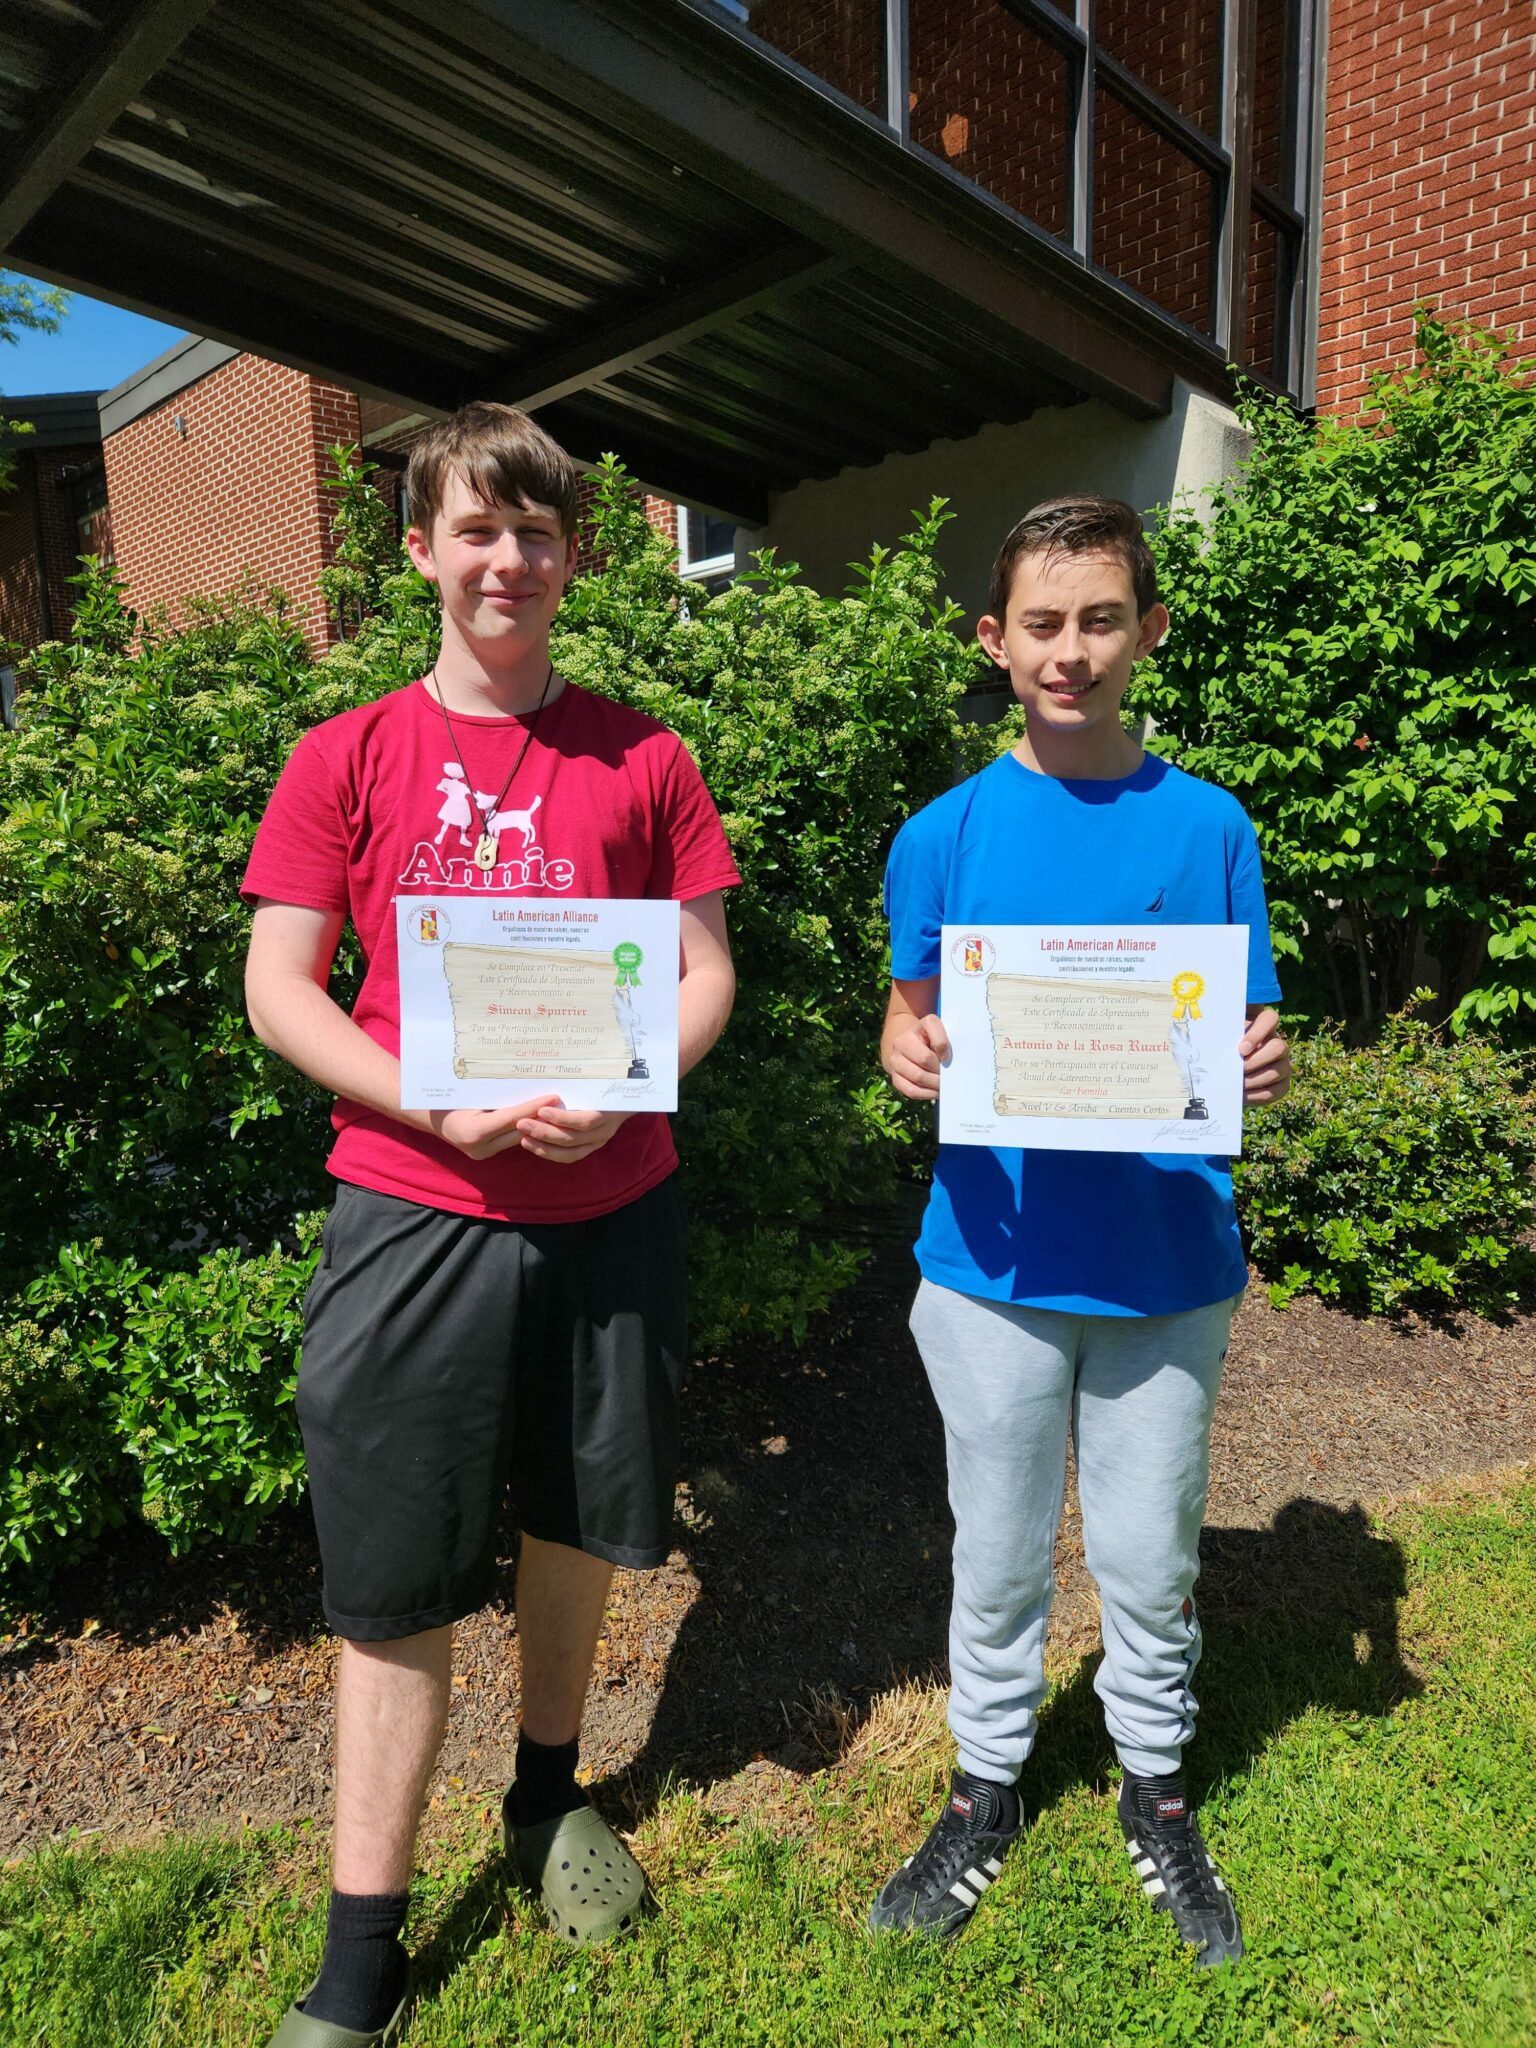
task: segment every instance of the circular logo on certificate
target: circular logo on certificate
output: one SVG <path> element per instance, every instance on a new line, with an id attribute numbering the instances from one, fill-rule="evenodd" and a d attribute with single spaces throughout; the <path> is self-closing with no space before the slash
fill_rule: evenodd
<path id="1" fill-rule="evenodd" d="M 445 911 L 434 905 L 421 905 L 408 913 L 407 928 L 414 940 L 421 945 L 437 945 L 446 940 L 450 930 L 449 920 Z"/>
<path id="2" fill-rule="evenodd" d="M 990 973 L 995 962 L 995 947 L 989 939 L 978 935 L 965 935 L 955 941 L 951 950 L 952 963 L 961 974 L 980 976 Z"/>

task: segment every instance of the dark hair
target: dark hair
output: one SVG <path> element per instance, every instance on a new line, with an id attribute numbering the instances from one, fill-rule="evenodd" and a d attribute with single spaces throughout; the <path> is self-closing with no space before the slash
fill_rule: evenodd
<path id="1" fill-rule="evenodd" d="M 1155 565 L 1137 512 L 1123 500 L 1081 493 L 1043 501 L 1032 508 L 1015 525 L 1003 543 L 992 569 L 988 603 L 992 616 L 1004 623 L 1017 564 L 1027 555 L 1101 553 L 1118 558 L 1130 573 L 1138 618 L 1144 618 L 1158 601 Z"/>
<path id="2" fill-rule="evenodd" d="M 509 405 L 475 400 L 427 428 L 410 452 L 404 487 L 411 522 L 428 535 L 445 499 L 450 477 L 459 473 L 480 501 L 515 506 L 531 503 L 555 507 L 565 537 L 573 536 L 577 527 L 579 474 L 569 455 L 530 416 Z"/>

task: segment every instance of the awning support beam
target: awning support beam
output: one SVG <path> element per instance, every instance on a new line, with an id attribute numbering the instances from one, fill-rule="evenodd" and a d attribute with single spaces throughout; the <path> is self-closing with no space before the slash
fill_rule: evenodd
<path id="1" fill-rule="evenodd" d="M 511 359 L 471 378 L 475 389 L 464 395 L 497 398 L 532 412 L 678 349 L 787 296 L 833 277 L 849 267 L 847 258 L 829 255 L 804 242 L 773 250 L 712 279 L 670 295 L 645 312 L 614 325 L 599 326 L 589 340 L 528 363 Z"/>

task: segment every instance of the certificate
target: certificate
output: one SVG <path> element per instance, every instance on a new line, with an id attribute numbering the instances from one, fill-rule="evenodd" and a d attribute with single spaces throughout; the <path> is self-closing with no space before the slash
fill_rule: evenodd
<path id="1" fill-rule="evenodd" d="M 1062 1150 L 1237 1155 L 1241 1145 L 1242 1067 L 1237 1047 L 1246 1022 L 1247 925 L 1132 926 L 944 925 L 940 1010 L 953 1051 L 940 1083 L 940 1139 L 947 1143 Z"/>
<path id="2" fill-rule="evenodd" d="M 480 896 L 409 894 L 395 897 L 400 999 L 402 1107 L 411 1108 L 503 1108 L 537 1095 L 558 1094 L 566 1108 L 669 1111 L 677 1107 L 679 910 L 675 901 L 508 897 L 489 892 Z"/>

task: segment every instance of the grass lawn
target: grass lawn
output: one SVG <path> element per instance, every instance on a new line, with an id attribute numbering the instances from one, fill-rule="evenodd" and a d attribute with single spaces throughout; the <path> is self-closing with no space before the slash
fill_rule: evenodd
<path id="1" fill-rule="evenodd" d="M 1530 2048 L 1536 2022 L 1536 1476 L 1406 1507 L 1371 1532 L 1405 1587 L 1396 1615 L 1363 1630 L 1306 1626 L 1306 1601 L 1207 1631 L 1202 1738 L 1190 1755 L 1207 1834 L 1242 1908 L 1250 1955 L 1235 1969 L 1198 1973 L 1136 1889 L 1105 1790 L 1109 1760 L 1086 1667 L 1060 1675 L 1029 1776 L 1039 1815 L 963 1939 L 949 1948 L 868 1938 L 862 1920 L 870 1893 L 920 1837 L 949 1764 L 940 1698 L 919 1689 L 884 1699 L 835 1761 L 764 1817 L 726 1818 L 681 1789 L 657 1802 L 634 1838 L 663 1910 L 628 1944 L 572 1955 L 541 1932 L 534 1908 L 503 1893 L 490 1854 L 492 1797 L 464 1801 L 418 1882 L 411 1930 L 425 1990 L 407 2038 L 419 2048 L 505 2043 L 660 2048 L 1023 2042 L 1072 2048 L 1117 2044 L 1383 2044 L 1406 2048 Z M 292 1830 L 102 1853 L 83 1845 L 24 1860 L 0 1875 L 0 2048 L 261 2044 L 317 1957 L 326 1897 L 321 1836 Z"/>

